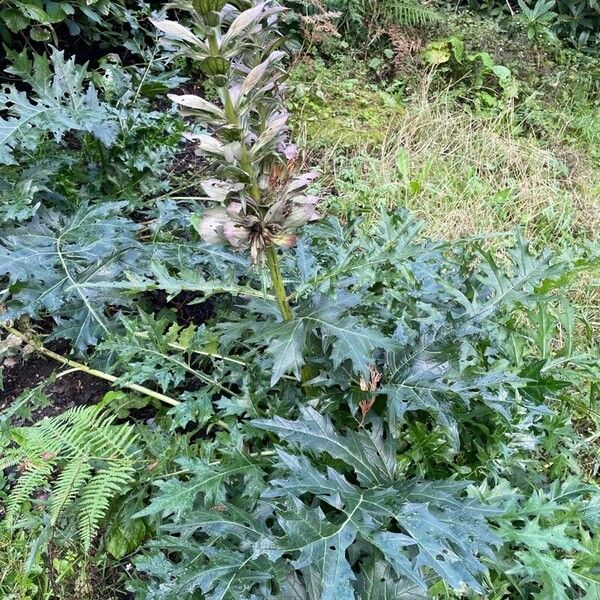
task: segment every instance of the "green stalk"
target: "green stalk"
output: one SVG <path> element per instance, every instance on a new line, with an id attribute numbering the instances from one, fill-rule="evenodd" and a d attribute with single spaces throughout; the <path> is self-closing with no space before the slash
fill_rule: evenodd
<path id="1" fill-rule="evenodd" d="M 207 34 L 207 39 L 211 56 L 220 56 L 220 49 L 217 41 L 217 37 L 215 29 L 211 27 Z"/>
<path id="2" fill-rule="evenodd" d="M 273 286 L 279 309 L 284 320 L 289 321 L 293 319 L 292 311 L 286 295 L 283 278 L 281 271 L 279 257 L 275 247 L 271 246 L 265 250 L 265 254 Z"/>
<path id="3" fill-rule="evenodd" d="M 293 313 L 286 294 L 284 284 L 283 277 L 281 272 L 279 256 L 277 250 L 273 245 L 265 250 L 266 259 L 275 294 L 280 312 L 284 321 L 291 321 L 293 318 Z M 301 382 L 303 385 L 313 377 L 309 367 L 305 365 L 301 370 Z M 314 395 L 313 388 L 304 386 L 305 391 L 307 395 Z"/>
<path id="4" fill-rule="evenodd" d="M 249 178 L 250 178 L 249 191 L 253 199 L 259 204 L 261 200 L 261 192 L 256 180 L 255 172 L 250 160 L 248 148 L 246 144 L 242 142 L 242 147 L 240 161 L 240 168 L 247 173 Z"/>
<path id="5" fill-rule="evenodd" d="M 228 122 L 233 125 L 239 127 L 240 124 L 238 116 L 236 112 L 230 92 L 226 85 L 222 87 L 224 108 Z"/>

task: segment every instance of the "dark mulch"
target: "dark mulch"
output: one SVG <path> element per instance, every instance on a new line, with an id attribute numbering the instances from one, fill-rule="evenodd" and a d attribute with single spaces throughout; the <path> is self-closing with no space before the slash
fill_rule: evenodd
<path id="1" fill-rule="evenodd" d="M 36 422 L 47 416 L 55 416 L 75 406 L 96 404 L 110 388 L 110 383 L 82 372 L 73 372 L 52 382 L 44 389 L 51 401 L 51 405 L 34 410 L 32 414 L 31 422 Z M 50 378 L 56 373 L 64 369 L 62 365 L 56 361 L 35 355 L 20 359 L 15 363 L 4 367 L 4 389 L 0 394 L 0 411 L 5 409 L 23 392 L 34 387 Z"/>
<path id="2" fill-rule="evenodd" d="M 179 323 L 186 325 L 192 324 L 198 326 L 207 322 L 213 316 L 215 309 L 215 303 L 219 297 L 215 296 L 201 302 L 193 303 L 201 297 L 199 293 L 184 291 L 170 301 L 166 303 L 166 296 L 162 290 L 158 290 L 159 302 L 163 301 L 165 306 L 176 310 Z"/>

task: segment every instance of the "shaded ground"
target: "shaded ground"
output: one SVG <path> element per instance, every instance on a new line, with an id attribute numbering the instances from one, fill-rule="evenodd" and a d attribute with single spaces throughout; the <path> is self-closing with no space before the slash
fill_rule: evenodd
<path id="1" fill-rule="evenodd" d="M 48 405 L 32 410 L 31 422 L 35 422 L 47 416 L 54 416 L 78 405 L 91 405 L 97 403 L 110 388 L 110 383 L 82 372 L 72 372 L 57 379 L 44 388 L 44 392 L 52 402 Z M 5 409 L 26 390 L 33 388 L 49 379 L 52 381 L 53 376 L 63 369 L 61 364 L 48 358 L 31 355 L 5 367 L 3 375 L 4 379 L 4 390 L 0 394 L 0 411 Z M 14 422 L 17 426 L 23 423 Z"/>
<path id="2" fill-rule="evenodd" d="M 55 416 L 75 406 L 92 405 L 98 403 L 111 388 L 111 383 L 80 371 L 69 372 L 61 377 L 60 373 L 70 369 L 54 360 L 37 354 L 24 352 L 19 356 L 10 356 L 0 361 L 0 370 L 3 380 L 3 389 L 0 389 L 0 413 L 8 408 L 22 393 L 46 382 L 43 392 L 51 401 L 46 405 L 40 405 L 32 411 L 31 419 L 26 421 L 15 418 L 12 422 L 14 426 L 18 426 L 36 422 L 45 417 Z M 200 295 L 187 292 L 180 293 L 174 300 L 167 301 L 167 295 L 162 291 L 156 291 L 149 294 L 147 299 L 157 313 L 161 308 L 169 308 L 177 312 L 179 322 L 185 326 L 192 324 L 199 326 L 207 321 L 214 312 L 215 297 L 203 302 L 193 303 Z M 154 416 L 154 410 L 150 406 L 146 409 L 134 410 L 129 415 L 145 420 Z M 64 343 L 52 344 L 51 349 L 57 353 L 66 356 L 69 352 L 69 346 Z M 198 388 L 195 381 L 185 389 L 193 390 Z"/>

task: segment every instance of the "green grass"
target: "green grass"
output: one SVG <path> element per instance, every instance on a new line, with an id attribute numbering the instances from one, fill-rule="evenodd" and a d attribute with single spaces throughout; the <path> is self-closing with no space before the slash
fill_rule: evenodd
<path id="1" fill-rule="evenodd" d="M 291 89 L 289 97 L 293 121 L 305 147 L 312 151 L 321 151 L 331 155 L 351 155 L 364 148 L 374 151 L 385 142 L 387 134 L 402 120 L 405 109 L 400 105 L 395 97 L 381 86 L 369 81 L 367 65 L 346 59 L 328 66 L 323 60 L 307 58 L 295 65 L 291 75 Z"/>

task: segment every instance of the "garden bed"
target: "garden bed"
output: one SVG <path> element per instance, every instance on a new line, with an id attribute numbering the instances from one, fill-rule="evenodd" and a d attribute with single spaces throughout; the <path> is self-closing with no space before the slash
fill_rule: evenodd
<path id="1" fill-rule="evenodd" d="M 16 3 L 0 11 L 0 34 L 7 43 L 0 103 L 0 510 L 0 597 L 12 600 L 218 599 L 333 599 L 590 598 L 600 594 L 598 425 L 600 400 L 598 278 L 600 69 L 595 58 L 549 40 L 568 33 L 552 16 L 540 30 L 522 6 L 517 16 L 475 16 L 427 3 L 313 1 L 287 12 L 276 2 L 201 0 L 168 8 L 115 1 Z M 532 45 L 519 53 L 514 40 Z M 582 23 L 592 41 L 597 30 Z"/>

